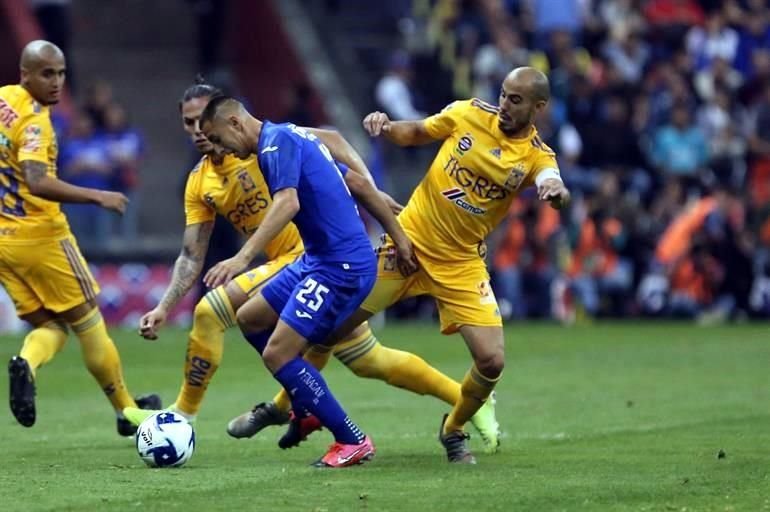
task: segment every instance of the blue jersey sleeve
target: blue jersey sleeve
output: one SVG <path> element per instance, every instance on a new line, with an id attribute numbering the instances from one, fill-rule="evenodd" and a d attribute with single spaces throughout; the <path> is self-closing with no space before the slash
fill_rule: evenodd
<path id="1" fill-rule="evenodd" d="M 346 175 L 349 169 L 344 163 L 335 160 L 336 165 L 343 177 Z"/>
<path id="2" fill-rule="evenodd" d="M 269 176 L 268 181 L 272 194 L 286 188 L 298 188 L 301 166 L 301 154 L 302 148 L 299 140 L 293 135 L 283 129 L 278 129 L 273 131 L 272 137 L 265 143 L 260 151 L 259 163 L 263 172 Z"/>

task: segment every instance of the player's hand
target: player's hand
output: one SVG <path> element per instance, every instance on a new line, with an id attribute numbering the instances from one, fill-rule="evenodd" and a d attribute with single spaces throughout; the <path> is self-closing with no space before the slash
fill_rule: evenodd
<path id="1" fill-rule="evenodd" d="M 401 274 L 406 277 L 416 272 L 419 267 L 413 245 L 410 240 L 406 239 L 399 243 L 394 242 L 396 249 L 396 258 L 397 266 Z"/>
<path id="2" fill-rule="evenodd" d="M 382 133 L 386 133 L 390 131 L 390 120 L 387 114 L 377 111 L 376 111 L 369 114 L 364 118 L 363 123 L 364 128 L 370 136 L 377 137 Z"/>
<path id="3" fill-rule="evenodd" d="M 98 205 L 106 209 L 114 211 L 122 215 L 125 211 L 129 200 L 124 194 L 118 192 L 100 191 L 97 197 L 97 201 Z"/>
<path id="4" fill-rule="evenodd" d="M 225 284 L 244 271 L 247 267 L 249 262 L 243 260 L 237 255 L 233 257 L 218 263 L 207 272 L 203 280 L 205 285 L 212 289 Z"/>
<path id="5" fill-rule="evenodd" d="M 156 340 L 158 337 L 157 330 L 165 323 L 167 316 L 167 312 L 161 308 L 157 307 L 156 308 L 142 316 L 140 320 L 139 333 L 143 338 L 150 340 Z"/>
<path id="6" fill-rule="evenodd" d="M 399 203 L 389 195 L 387 193 L 380 191 L 380 194 L 382 198 L 393 213 L 394 215 L 398 215 L 405 207 Z"/>
<path id="7" fill-rule="evenodd" d="M 549 178 L 544 181 L 538 189 L 538 196 L 540 200 L 549 202 L 553 208 L 560 209 L 567 205 L 570 200 L 570 193 L 562 181 L 554 178 Z"/>

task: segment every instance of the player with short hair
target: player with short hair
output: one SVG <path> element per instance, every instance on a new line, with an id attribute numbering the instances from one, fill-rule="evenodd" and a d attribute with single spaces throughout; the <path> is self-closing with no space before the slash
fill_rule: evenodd
<path id="1" fill-rule="evenodd" d="M 37 40 L 25 45 L 20 58 L 21 84 L 0 87 L 0 282 L 12 299 L 19 317 L 34 326 L 25 338 L 20 354 L 11 358 L 8 366 L 11 411 L 20 424 L 30 428 L 36 421 L 35 382 L 37 369 L 52 359 L 65 345 L 70 327 L 80 341 L 85 363 L 115 409 L 118 433 L 125 436 L 133 434 L 136 429 L 121 415 L 124 407 L 135 406 L 160 408 L 160 400 L 155 394 L 134 400 L 126 389 L 118 352 L 108 333 L 95 299 L 99 291 L 58 203 L 92 203 L 122 214 L 128 201 L 124 194 L 69 185 L 56 177 L 57 144 L 50 118 L 50 106 L 58 103 L 63 89 L 66 72 L 65 57 L 59 48 L 48 41 Z"/>
<path id="2" fill-rule="evenodd" d="M 514 197 L 531 185 L 537 185 L 539 199 L 550 202 L 553 207 L 560 208 L 569 201 L 570 195 L 560 177 L 554 152 L 539 137 L 533 122 L 549 101 L 548 77 L 533 68 L 521 67 L 510 72 L 502 83 L 498 107 L 476 99 L 454 102 L 436 115 L 417 121 L 391 121 L 385 113 L 375 112 L 366 116 L 362 124 L 371 136 L 384 136 L 393 143 L 404 146 L 443 142 L 431 166 L 398 218 L 414 245 L 422 268 L 406 278 L 396 270 L 392 242 L 388 239 L 379 250 L 379 272 L 376 286 L 361 307 L 337 332 L 338 336 L 394 303 L 409 297 L 428 294 L 437 300 L 442 334 L 461 333 L 472 355 L 473 365 L 463 380 L 461 398 L 442 420 L 439 438 L 451 463 L 476 463 L 468 447 L 464 425 L 489 397 L 501 376 L 504 365 L 504 341 L 501 316 L 491 287 L 484 259 L 486 253 L 485 238 L 504 218 Z"/>
<path id="3" fill-rule="evenodd" d="M 200 130 L 199 118 L 211 98 L 222 95 L 221 91 L 198 77 L 195 84 L 187 89 L 180 100 L 179 107 L 184 129 L 203 156 L 188 177 L 185 195 L 186 226 L 183 237 L 183 248 L 175 264 L 172 280 L 158 305 L 140 319 L 140 334 L 147 339 L 155 339 L 168 314 L 193 286 L 201 273 L 216 215 L 220 215 L 246 236 L 261 226 L 272 198 L 255 156 L 242 161 L 231 155 L 218 154 Z M 291 223 L 264 248 L 268 262 L 241 274 L 225 285 L 209 291 L 195 307 L 186 355 L 182 387 L 171 409 L 193 421 L 199 411 L 206 389 L 222 359 L 225 330 L 236 323 L 236 311 L 278 272 L 300 257 L 305 248 L 295 227 Z M 438 371 L 416 355 L 382 346 L 367 325 L 363 323 L 334 348 L 334 355 L 358 376 L 378 379 L 419 394 L 428 394 L 453 404 L 460 398 L 460 384 Z M 289 423 L 291 404 L 285 393 L 280 393 L 274 401 L 260 404 L 229 422 L 227 432 L 235 438 L 251 437 L 265 426 Z M 368 177 L 368 170 L 355 150 L 335 131 L 305 128 L 322 139 L 337 160 L 344 162 L 352 169 Z M 491 447 L 497 447 L 498 428 L 491 405 L 474 417 L 475 424 Z M 331 349 L 327 347 L 311 347 L 304 356 L 319 369 L 325 365 Z M 137 424 L 154 412 L 130 408 L 125 411 L 126 417 Z M 298 443 L 295 434 L 279 442 L 283 448 Z M 384 194 L 395 210 L 401 207 Z"/>
<path id="4" fill-rule="evenodd" d="M 256 119 L 235 98 L 217 97 L 209 102 L 200 119 L 201 131 L 216 146 L 243 159 L 256 154 L 273 199 L 260 226 L 235 256 L 217 264 L 205 275 L 204 282 L 213 287 L 227 282 L 247 267 L 254 257 L 283 229 L 293 221 L 303 240 L 305 252 L 298 260 L 282 270 L 237 311 L 238 324 L 250 343 L 260 351 L 265 365 L 290 394 L 293 412 L 301 419 L 310 414 L 333 433 L 335 442 L 315 464 L 319 467 L 347 467 L 371 459 L 376 452 L 373 443 L 347 415 L 331 393 L 319 371 L 301 357 L 309 345 L 321 343 L 363 302 L 376 281 L 377 262 L 353 196 L 370 212 L 392 238 L 399 271 L 406 277 L 418 269 L 412 245 L 388 206 L 371 182 L 359 173 L 337 166 L 330 152 L 316 136 L 292 124 L 276 124 Z"/>

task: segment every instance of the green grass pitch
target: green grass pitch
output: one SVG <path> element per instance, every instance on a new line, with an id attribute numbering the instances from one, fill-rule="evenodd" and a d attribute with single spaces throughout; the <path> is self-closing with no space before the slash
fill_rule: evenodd
<path id="1" fill-rule="evenodd" d="M 498 414 L 504 433 L 501 453 L 488 457 L 478 452 L 478 466 L 449 467 L 435 436 L 445 404 L 353 376 L 336 361 L 324 372 L 332 388 L 352 416 L 374 438 L 379 454 L 369 465 L 345 470 L 318 470 L 307 467 L 331 442 L 325 431 L 297 449 L 284 452 L 275 446 L 281 430 L 267 430 L 251 440 L 232 440 L 224 433 L 227 420 L 259 401 L 273 396 L 276 386 L 250 347 L 229 333 L 223 363 L 211 386 L 197 425 L 198 449 L 186 468 L 166 470 L 148 470 L 135 453 L 132 441 L 117 437 L 109 405 L 84 369 L 74 337 L 59 356 L 38 374 L 38 422 L 31 430 L 18 426 L 5 405 L 0 416 L 0 510 L 94 510 L 382 511 L 752 511 L 770 511 L 770 327 L 762 325 L 711 328 L 666 324 L 599 325 L 567 329 L 555 326 L 522 324 L 507 327 L 507 367 L 498 391 Z M 159 391 L 166 402 L 174 400 L 179 387 L 186 332 L 168 329 L 157 342 L 146 342 L 129 331 L 112 331 L 121 352 L 128 384 L 133 392 Z M 435 325 L 390 325 L 377 333 L 385 344 L 412 350 L 459 380 L 470 362 L 460 338 L 439 336 Z M 5 362 L 22 344 L 19 338 L 0 337 L 0 355 Z M 1 378 L 0 393 L 7 398 L 7 378 Z"/>

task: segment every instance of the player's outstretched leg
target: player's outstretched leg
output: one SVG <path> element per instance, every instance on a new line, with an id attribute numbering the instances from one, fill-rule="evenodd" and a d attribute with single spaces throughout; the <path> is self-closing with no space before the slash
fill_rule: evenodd
<path id="1" fill-rule="evenodd" d="M 180 414 L 190 422 L 194 422 L 202 404 L 207 388 L 222 360 L 225 330 L 235 325 L 236 321 L 234 309 L 245 300 L 245 295 L 241 298 L 235 297 L 236 290 L 227 290 L 223 287 L 218 287 L 205 295 L 194 308 L 192 329 L 189 335 L 184 365 L 184 373 L 183 382 L 176 400 L 167 410 Z M 124 417 L 134 425 L 138 425 L 148 417 L 161 410 L 128 407 L 123 410 Z"/>

